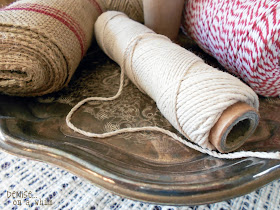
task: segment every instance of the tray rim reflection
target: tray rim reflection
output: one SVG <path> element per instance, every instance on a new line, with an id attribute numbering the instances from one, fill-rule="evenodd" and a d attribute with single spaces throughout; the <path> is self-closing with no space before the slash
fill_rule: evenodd
<path id="1" fill-rule="evenodd" d="M 239 177 L 240 180 L 234 180 L 235 186 L 232 187 L 233 183 L 229 181 L 227 184 L 222 181 L 219 183 L 202 183 L 201 186 L 195 185 L 172 186 L 168 185 L 165 186 L 156 184 L 138 182 L 134 180 L 125 179 L 121 177 L 90 164 L 87 162 L 73 155 L 58 149 L 38 144 L 25 142 L 24 139 L 20 139 L 16 138 L 5 129 L 5 121 L 8 119 L 0 119 L 0 149 L 13 155 L 47 163 L 56 166 L 66 169 L 72 173 L 84 178 L 99 187 L 130 199 L 135 200 L 165 205 L 195 205 L 213 203 L 226 200 L 249 193 L 276 179 L 280 178 L 280 162 L 274 161 L 272 165 L 264 171 L 260 172 L 258 177 L 256 174 L 250 179 L 246 181 Z M 204 188 L 204 192 L 199 192 L 199 188 Z M 241 183 L 237 186 L 236 183 Z M 250 176 L 253 174 L 247 174 Z"/>

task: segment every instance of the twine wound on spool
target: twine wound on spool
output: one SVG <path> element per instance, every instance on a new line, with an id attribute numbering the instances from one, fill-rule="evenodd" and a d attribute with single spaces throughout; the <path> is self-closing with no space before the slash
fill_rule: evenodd
<path id="1" fill-rule="evenodd" d="M 210 0 L 204 1 L 186 0 L 184 10 L 182 27 L 185 33 L 192 37 L 203 50 L 214 57 L 229 71 L 240 77 L 251 86 L 254 91 L 263 96 L 280 96 L 280 67 L 279 62 L 280 58 L 279 54 L 280 50 L 280 2 L 269 0 L 249 0 L 237 1 L 233 0 L 223 1 Z"/>
<path id="2" fill-rule="evenodd" d="M 258 118 L 254 108 L 258 109 L 258 100 L 256 95 L 251 89 L 236 78 L 230 75 L 215 69 L 207 65 L 198 57 L 177 45 L 173 43 L 167 38 L 161 35 L 158 35 L 146 27 L 127 18 L 123 13 L 117 12 L 106 12 L 99 17 L 95 25 L 95 30 L 97 41 L 106 54 L 121 65 L 121 73 L 119 90 L 116 95 L 108 98 L 100 97 L 92 97 L 85 99 L 77 104 L 68 114 L 66 118 L 66 123 L 70 128 L 79 133 L 89 137 L 105 138 L 122 133 L 144 131 L 153 131 L 163 133 L 191 148 L 218 158 L 226 158 L 230 159 L 234 158 L 249 157 L 280 159 L 279 152 L 274 153 L 245 151 L 225 154 L 213 151 L 214 147 L 208 140 L 210 132 L 214 137 L 215 131 L 210 131 L 223 115 L 223 111 L 238 103 L 248 106 L 255 107 L 239 116 L 231 118 L 236 120 L 231 125 L 233 126 L 244 120 L 254 121 L 256 123 L 249 123 L 249 133 L 252 132 L 257 123 Z M 72 114 L 85 103 L 92 100 L 107 101 L 116 99 L 121 93 L 123 88 L 124 72 L 138 88 L 156 101 L 157 105 L 161 112 L 177 130 L 194 143 L 190 142 L 167 130 L 157 127 L 126 128 L 107 133 L 99 134 L 83 131 L 71 123 Z M 228 136 L 226 132 L 221 136 Z M 228 132 L 232 129 L 229 125 Z M 246 136 L 246 132 L 241 134 Z"/>

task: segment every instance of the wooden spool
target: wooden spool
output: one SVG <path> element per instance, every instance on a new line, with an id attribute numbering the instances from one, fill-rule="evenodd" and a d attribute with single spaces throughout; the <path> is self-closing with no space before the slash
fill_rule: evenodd
<path id="1" fill-rule="evenodd" d="M 143 0 L 144 16 L 145 25 L 156 32 L 157 33 L 164 35 L 168 37 L 173 41 L 176 41 L 180 26 L 184 2 L 184 0 Z"/>
<path id="2" fill-rule="evenodd" d="M 235 150 L 244 144 L 247 139 L 252 135 L 256 128 L 258 124 L 259 120 L 259 115 L 257 111 L 252 107 L 247 104 L 242 102 L 239 102 L 229 107 L 224 111 L 219 119 L 210 131 L 209 140 L 216 148 L 219 151 L 223 153 L 230 152 Z"/>

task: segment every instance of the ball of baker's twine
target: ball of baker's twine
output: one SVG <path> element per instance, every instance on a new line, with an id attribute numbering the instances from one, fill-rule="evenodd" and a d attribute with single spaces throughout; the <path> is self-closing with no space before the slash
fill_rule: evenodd
<path id="1" fill-rule="evenodd" d="M 144 27 L 133 22 L 120 13 L 110 13 L 101 16 L 96 24 L 96 31 L 100 31 L 96 35 L 98 41 L 101 46 L 107 53 L 110 52 L 113 59 L 115 58 L 117 51 L 113 51 L 109 48 L 114 46 L 123 44 L 124 52 L 119 61 L 121 68 L 120 86 L 116 95 L 108 98 L 100 97 L 92 97 L 85 99 L 77 104 L 69 113 L 66 118 L 66 123 L 70 128 L 79 133 L 89 137 L 105 138 L 122 133 L 145 131 L 153 131 L 163 133 L 191 148 L 218 158 L 229 158 L 254 157 L 280 159 L 279 153 L 253 152 L 239 152 L 224 154 L 213 151 L 213 147 L 208 141 L 209 132 L 224 110 L 237 101 L 244 101 L 257 108 L 258 104 L 257 98 L 253 91 L 237 79 L 225 73 L 219 71 L 203 63 L 203 61 L 195 55 L 172 43 L 165 37 L 158 35 L 147 29 L 142 33 L 135 35 L 127 42 L 120 43 L 116 35 L 123 29 L 119 26 L 119 21 L 128 26 L 135 27 Z M 93 100 L 106 101 L 113 100 L 119 97 L 123 89 L 124 72 L 126 73 L 133 82 L 157 102 L 159 109 L 175 128 L 195 143 L 192 143 L 167 130 L 157 127 L 126 128 L 106 133 L 100 134 L 85 131 L 78 128 L 71 123 L 72 115 L 85 103 Z M 158 54 L 172 64 L 167 66 L 165 62 L 160 66 L 161 60 L 157 61 L 158 57 L 150 54 Z M 167 48 L 170 53 L 164 56 L 165 52 L 158 52 L 158 46 L 163 50 Z M 156 64 L 152 69 L 150 60 Z M 147 46 L 151 46 L 151 40 L 153 44 L 152 48 Z"/>
<path id="2" fill-rule="evenodd" d="M 227 69 L 231 72 L 239 76 L 246 82 L 259 94 L 265 96 L 280 96 L 280 67 L 279 63 L 280 41 L 280 1 L 265 0 L 253 1 L 236 1 L 232 0 L 226 1 L 213 1 L 215 0 L 201 1 L 187 0 L 185 4 L 184 15 L 184 20 L 182 26 L 185 32 L 191 36 L 199 45 L 205 51 L 213 56 Z"/>

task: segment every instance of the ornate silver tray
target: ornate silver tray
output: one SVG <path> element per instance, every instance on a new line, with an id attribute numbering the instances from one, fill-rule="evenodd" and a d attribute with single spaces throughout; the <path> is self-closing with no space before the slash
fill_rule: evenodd
<path id="1" fill-rule="evenodd" d="M 0 147 L 10 153 L 50 163 L 64 168 L 91 181 L 101 187 L 120 195 L 134 199 L 163 204 L 202 204 L 225 200 L 248 193 L 280 177 L 280 161 L 251 158 L 247 158 L 232 160 L 222 160 L 211 157 L 190 149 L 162 134 L 147 132 L 120 135 L 105 139 L 87 138 L 75 133 L 66 126 L 65 117 L 72 106 L 85 97 L 94 96 L 109 96 L 114 95 L 118 88 L 119 80 L 119 67 L 105 56 L 94 43 L 78 69 L 68 87 L 56 93 L 42 97 L 32 98 L 22 98 L 0 95 Z M 94 102 L 86 104 L 73 117 L 73 123 L 88 131 L 105 132 L 128 126 L 134 127 L 138 126 L 155 125 L 174 131 L 171 125 L 163 118 L 150 98 L 138 91 L 136 87 L 126 79 L 125 90 L 119 99 L 111 102 Z M 280 98 L 267 99 L 261 98 L 261 105 L 260 109 L 261 121 L 254 135 L 241 149 L 256 151 L 271 151 L 280 150 Z M 215 60 L 201 52 L 197 46 L 190 42 L 183 42 L 184 46 L 198 54 L 215 67 L 220 67 Z"/>

